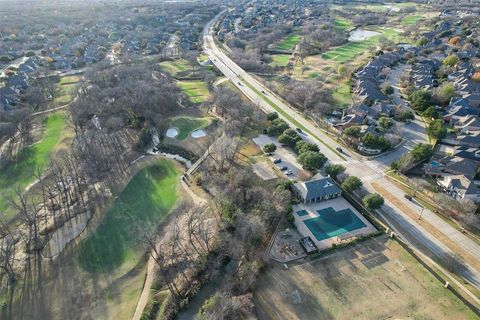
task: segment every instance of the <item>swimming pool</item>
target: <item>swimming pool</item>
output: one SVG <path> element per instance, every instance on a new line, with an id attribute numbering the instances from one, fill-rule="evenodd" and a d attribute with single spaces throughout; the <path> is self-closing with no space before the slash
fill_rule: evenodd
<path id="1" fill-rule="evenodd" d="M 304 210 L 301 210 L 296 212 L 299 217 L 301 217 L 307 215 L 308 215 L 308 211 Z"/>
<path id="2" fill-rule="evenodd" d="M 441 163 L 437 161 L 433 160 L 431 162 L 431 166 L 433 167 L 437 167 L 441 166 Z"/>
<path id="3" fill-rule="evenodd" d="M 366 224 L 360 219 L 349 209 L 344 209 L 337 212 L 331 207 L 316 211 L 320 216 L 302 221 L 312 233 L 318 241 L 320 241 L 340 235 L 349 232 L 366 227 Z"/>

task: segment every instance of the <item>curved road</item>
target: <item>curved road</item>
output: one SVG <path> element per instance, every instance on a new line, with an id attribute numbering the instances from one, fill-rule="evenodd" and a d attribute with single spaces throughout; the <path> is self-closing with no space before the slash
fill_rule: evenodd
<path id="1" fill-rule="evenodd" d="M 418 142 L 424 142 L 425 136 L 423 126 L 415 120 L 407 131 L 402 128 L 402 135 L 406 136 L 408 141 L 401 147 L 396 150 L 372 160 L 366 160 L 356 155 L 346 156 L 335 151 L 340 145 L 293 108 L 280 97 L 271 91 L 255 78 L 246 72 L 221 51 L 215 43 L 212 33 L 212 26 L 225 11 L 218 15 L 205 26 L 203 37 L 204 50 L 214 65 L 248 98 L 266 112 L 276 112 L 292 127 L 301 127 L 305 133 L 304 138 L 317 144 L 322 152 L 333 163 L 343 164 L 347 169 L 347 173 L 359 177 L 370 192 L 375 192 L 370 183 L 374 181 L 388 191 L 406 206 L 420 213 L 420 208 L 404 198 L 401 190 L 383 176 L 392 161 L 411 148 Z M 417 220 L 412 219 L 386 199 L 384 211 L 388 214 L 385 218 L 391 225 L 396 225 L 396 231 L 428 256 L 444 259 L 447 254 L 451 254 L 452 250 L 417 223 Z M 435 228 L 464 250 L 471 259 L 476 259 L 480 264 L 480 246 L 475 242 L 447 223 L 435 214 L 425 209 L 423 213 L 423 219 L 427 221 Z M 463 269 L 457 271 L 462 277 L 478 288 L 480 288 L 480 273 L 467 264 Z"/>

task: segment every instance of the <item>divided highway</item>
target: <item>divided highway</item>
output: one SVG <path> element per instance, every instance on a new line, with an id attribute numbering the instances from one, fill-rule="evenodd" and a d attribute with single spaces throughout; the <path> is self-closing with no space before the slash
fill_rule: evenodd
<path id="1" fill-rule="evenodd" d="M 387 154 L 371 160 L 367 160 L 355 154 L 350 155 L 336 151 L 340 145 L 282 99 L 245 71 L 234 62 L 218 47 L 213 38 L 212 27 L 223 13 L 222 12 L 205 26 L 203 37 L 204 50 L 214 65 L 247 97 L 267 113 L 274 111 L 292 127 L 302 129 L 305 133 L 307 139 L 317 144 L 324 155 L 328 158 L 330 162 L 344 165 L 347 169 L 347 173 L 359 177 L 370 192 L 375 192 L 371 185 L 372 181 L 380 185 L 394 196 L 405 206 L 421 213 L 419 208 L 403 197 L 403 193 L 391 182 L 383 176 L 391 161 L 398 158 L 402 154 L 407 151 L 408 147 L 402 147 Z M 448 254 L 452 253 L 451 249 L 419 225 L 418 221 L 409 217 L 407 213 L 396 207 L 385 198 L 384 210 L 386 214 L 385 219 L 396 232 L 418 249 L 428 256 L 442 259 Z M 423 213 L 424 220 L 428 221 L 431 225 L 459 247 L 480 264 L 480 245 L 463 234 L 435 214 L 425 209 Z M 478 288 L 480 288 L 480 273 L 469 265 L 458 271 L 462 277 Z M 414 141 L 406 144 L 411 146 Z"/>

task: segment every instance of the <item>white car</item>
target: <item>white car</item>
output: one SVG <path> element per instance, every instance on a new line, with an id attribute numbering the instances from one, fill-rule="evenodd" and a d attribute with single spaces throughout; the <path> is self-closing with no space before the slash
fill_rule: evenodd
<path id="1" fill-rule="evenodd" d="M 292 170 L 288 170 L 284 173 L 288 176 L 288 175 L 292 175 L 293 173 L 293 171 Z"/>

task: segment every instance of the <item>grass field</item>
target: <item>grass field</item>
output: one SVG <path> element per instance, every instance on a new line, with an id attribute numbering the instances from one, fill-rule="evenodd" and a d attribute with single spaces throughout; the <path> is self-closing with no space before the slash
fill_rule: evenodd
<path id="1" fill-rule="evenodd" d="M 37 169 L 43 168 L 47 165 L 48 159 L 55 147 L 60 143 L 63 130 L 65 126 L 66 118 L 64 114 L 59 113 L 45 118 L 43 126 L 44 128 L 41 139 L 38 143 L 26 148 L 19 153 L 17 161 L 13 162 L 0 170 L 0 192 L 2 195 L 0 198 L 0 212 L 5 212 L 7 218 L 9 218 L 15 213 L 8 209 L 6 197 L 13 194 L 16 189 L 23 190 L 31 183 L 35 180 L 34 176 Z"/>
<path id="2" fill-rule="evenodd" d="M 71 102 L 77 91 L 79 87 L 78 82 L 82 80 L 80 76 L 66 76 L 62 77 L 57 85 L 58 95 L 54 101 L 54 106 L 61 106 Z"/>
<path id="3" fill-rule="evenodd" d="M 350 106 L 352 102 L 351 87 L 347 84 L 342 84 L 339 86 L 334 90 L 332 95 L 336 102 L 337 102 L 338 106 L 342 108 Z"/>
<path id="4" fill-rule="evenodd" d="M 161 68 L 172 76 L 175 77 L 179 75 L 179 73 L 190 71 L 191 67 L 187 61 L 183 59 L 178 59 L 180 60 L 168 61 L 164 61 L 160 63 Z"/>
<path id="5" fill-rule="evenodd" d="M 103 220 L 96 230 L 85 240 L 81 243 L 78 253 L 78 261 L 81 267 L 88 272 L 108 273 L 125 264 L 130 268 L 134 267 L 142 257 L 144 250 L 139 250 L 138 243 L 139 235 L 132 226 L 137 226 L 143 231 L 148 233 L 165 217 L 176 202 L 179 171 L 172 162 L 162 159 L 155 164 L 147 167 L 138 172 L 118 196 L 105 214 Z"/>
<path id="6" fill-rule="evenodd" d="M 416 24 L 419 20 L 423 19 L 423 16 L 413 15 L 411 16 L 407 16 L 402 19 L 402 24 L 408 26 L 408 25 L 412 25 Z"/>
<path id="7" fill-rule="evenodd" d="M 329 60 L 333 60 L 338 63 L 345 63 L 350 61 L 360 54 L 367 53 L 374 47 L 379 43 L 381 36 L 384 36 L 395 41 L 398 35 L 398 31 L 388 28 L 380 28 L 376 30 L 382 34 L 380 35 L 373 36 L 363 41 L 353 42 L 349 42 L 344 45 L 334 48 L 322 54 L 322 58 Z"/>
<path id="8" fill-rule="evenodd" d="M 195 129 L 205 128 L 209 126 L 212 121 L 208 118 L 198 118 L 183 116 L 172 118 L 170 123 L 170 127 L 176 127 L 179 131 L 178 135 L 177 135 L 176 139 L 181 140 L 186 139 L 192 131 L 197 130 Z"/>
<path id="9" fill-rule="evenodd" d="M 209 96 L 209 92 L 205 82 L 197 80 L 193 80 L 191 81 L 177 81 L 177 85 L 188 97 L 190 101 L 195 104 L 204 102 Z"/>
<path id="10" fill-rule="evenodd" d="M 351 23 L 353 22 L 343 19 L 338 18 L 334 20 L 334 22 L 335 26 L 340 29 L 345 30 L 352 28 L 353 24 Z"/>
<path id="11" fill-rule="evenodd" d="M 301 38 L 301 36 L 297 34 L 290 34 L 277 43 L 275 47 L 276 50 L 289 51 L 293 50 L 296 45 L 297 45 Z"/>
<path id="12" fill-rule="evenodd" d="M 271 56 L 272 58 L 272 62 L 269 64 L 272 66 L 284 67 L 288 64 L 290 57 L 290 55 L 286 54 L 276 54 Z"/>
<path id="13" fill-rule="evenodd" d="M 70 84 L 78 83 L 82 78 L 79 76 L 64 76 L 63 78 L 62 76 L 59 82 L 59 85 L 63 85 Z"/>
<path id="14" fill-rule="evenodd" d="M 293 265 L 287 270 L 281 265 L 271 266 L 258 280 L 255 300 L 259 319 L 413 319 L 477 319 L 476 315 L 469 309 L 452 293 L 448 290 L 395 241 L 389 239 L 384 235 L 335 252 L 320 259 L 307 263 Z"/>

